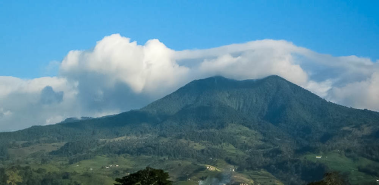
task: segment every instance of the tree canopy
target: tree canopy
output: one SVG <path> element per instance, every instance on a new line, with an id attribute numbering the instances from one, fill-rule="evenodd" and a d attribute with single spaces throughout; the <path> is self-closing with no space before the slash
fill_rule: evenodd
<path id="1" fill-rule="evenodd" d="M 325 174 L 323 179 L 320 181 L 310 183 L 307 185 L 348 185 L 349 183 L 345 180 L 344 179 L 338 172 L 330 172 Z"/>
<path id="2" fill-rule="evenodd" d="M 156 169 L 149 167 L 147 167 L 143 170 L 141 170 L 135 173 L 125 176 L 121 178 L 117 178 L 116 181 L 115 185 L 170 185 L 173 183 L 169 180 L 169 174 L 160 169 Z"/>

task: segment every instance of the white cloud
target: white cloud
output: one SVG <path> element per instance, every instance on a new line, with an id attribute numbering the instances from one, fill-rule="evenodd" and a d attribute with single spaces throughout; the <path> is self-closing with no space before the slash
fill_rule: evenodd
<path id="1" fill-rule="evenodd" d="M 109 88 L 118 83 L 123 83 L 128 85 L 134 93 L 141 93 L 143 92 L 155 94 L 155 91 L 160 88 L 160 84 L 165 84 L 166 87 L 176 85 L 181 78 L 187 74 L 189 69 L 183 66 L 179 66 L 173 59 L 174 51 L 168 48 L 162 43 L 155 39 L 149 41 L 143 46 L 139 45 L 135 42 L 130 42 L 129 39 L 116 34 L 106 37 L 98 42 L 94 49 L 90 51 L 71 51 L 62 62 L 61 67 L 61 75 L 82 83 L 82 75 L 92 75 L 105 77 L 103 84 L 96 84 Z"/>
<path id="2" fill-rule="evenodd" d="M 141 107 L 146 104 L 171 92 L 192 80 L 217 75 L 238 79 L 253 79 L 275 74 L 283 77 L 327 99 L 344 105 L 375 110 L 379 110 L 379 65 L 369 59 L 355 56 L 347 56 L 337 57 L 318 53 L 283 40 L 262 40 L 224 46 L 209 49 L 176 51 L 168 48 L 162 43 L 156 39 L 150 40 L 143 45 L 139 45 L 128 38 L 115 34 L 101 39 L 92 50 L 70 51 L 64 59 L 59 64 L 59 75 L 55 77 L 47 77 L 32 79 L 22 79 L 11 77 L 0 76 L 0 130 L 12 130 L 24 128 L 33 125 L 53 124 L 69 117 L 92 116 L 103 116 Z M 57 68 L 57 63 L 53 62 L 47 68 Z"/>
<path id="3" fill-rule="evenodd" d="M 3 108 L 0 108 L 0 117 L 5 117 L 13 115 L 12 114 L 12 112 L 8 110 L 4 110 Z"/>
<path id="4" fill-rule="evenodd" d="M 379 110 L 379 71 L 374 73 L 369 77 L 366 80 L 349 83 L 341 87 L 334 87 L 330 92 L 327 97 L 329 99 L 335 102 L 340 103 L 345 105 L 349 105 L 357 108 L 361 108 L 361 109 L 365 108 L 373 110 Z"/>
<path id="5" fill-rule="evenodd" d="M 76 108 L 75 105 L 76 93 L 77 95 L 75 84 L 68 83 L 68 82 L 65 78 L 53 77 L 35 78 L 37 79 L 27 80 L 10 77 L 0 77 L 0 86 L 2 90 L 0 96 L 1 111 L 4 116 L 0 116 L 0 130 L 15 130 L 31 126 L 31 125 L 44 124 L 46 119 L 52 116 L 59 115 L 64 116 L 74 112 Z M 41 95 L 46 87 L 51 87 L 50 91 L 46 92 L 51 95 L 50 99 L 45 99 Z M 57 92 L 57 99 L 51 99 L 51 97 L 54 97 Z"/>

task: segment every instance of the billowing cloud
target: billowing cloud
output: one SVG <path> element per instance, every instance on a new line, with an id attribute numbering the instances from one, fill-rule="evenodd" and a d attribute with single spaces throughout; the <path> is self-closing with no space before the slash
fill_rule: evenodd
<path id="1" fill-rule="evenodd" d="M 135 42 L 130 42 L 129 38 L 122 37 L 116 34 L 106 37 L 97 43 L 94 49 L 90 51 L 71 51 L 62 62 L 61 67 L 61 75 L 86 84 L 85 80 L 89 80 L 92 84 L 94 78 L 98 78 L 103 79 L 95 85 L 104 88 L 112 88 L 119 83 L 126 84 L 135 94 L 144 93 L 155 94 L 156 90 L 160 89 L 160 85 L 164 84 L 168 87 L 179 83 L 183 76 L 187 75 L 189 71 L 187 67 L 178 65 L 174 59 L 174 51 L 168 48 L 162 43 L 155 39 L 149 41 L 143 46 L 139 45 Z"/>
<path id="2" fill-rule="evenodd" d="M 60 63 L 54 62 L 54 68 L 58 65 L 59 75 L 55 77 L 47 77 L 32 79 L 21 79 L 13 77 L 0 76 L 0 130 L 14 130 L 36 125 L 52 124 L 63 120 L 68 117 L 77 117 L 86 116 L 97 117 L 129 110 L 139 108 L 173 91 L 183 85 L 195 79 L 218 75 L 236 79 L 251 79 L 262 78 L 269 75 L 279 75 L 331 101 L 353 107 L 379 110 L 379 65 L 369 59 L 355 56 L 347 56 L 337 57 L 318 53 L 283 40 L 262 40 L 224 46 L 209 49 L 176 51 L 169 48 L 156 39 L 150 40 L 143 45 L 139 45 L 128 38 L 115 34 L 105 37 L 99 41 L 93 49 L 81 51 L 70 51 Z"/>
<path id="3" fill-rule="evenodd" d="M 0 87 L 1 91 L 0 96 L 0 130 L 14 130 L 24 128 L 33 125 L 41 125 L 48 124 L 47 120 L 58 115 L 61 116 L 68 116 L 75 115 L 75 100 L 78 92 L 77 92 L 75 84 L 70 84 L 65 78 L 55 77 L 50 77 L 38 78 L 30 80 L 26 80 L 12 77 L 0 77 Z"/>
<path id="4" fill-rule="evenodd" d="M 51 86 L 47 86 L 41 90 L 40 100 L 42 104 L 47 104 L 60 103 L 63 99 L 63 91 L 59 92 L 55 92 Z"/>
<path id="5" fill-rule="evenodd" d="M 379 110 L 379 71 L 374 73 L 365 80 L 349 83 L 341 87 L 336 87 L 332 88 L 326 98 L 331 100 L 345 105 L 349 105 L 354 107 L 363 109 L 365 108 L 373 110 Z"/>

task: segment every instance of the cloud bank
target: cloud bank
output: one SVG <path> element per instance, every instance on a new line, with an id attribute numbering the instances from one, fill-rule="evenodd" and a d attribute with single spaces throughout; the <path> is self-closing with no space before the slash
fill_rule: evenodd
<path id="1" fill-rule="evenodd" d="M 21 129 L 35 125 L 55 124 L 69 117 L 78 117 L 85 116 L 96 117 L 139 108 L 171 92 L 193 80 L 218 75 L 236 79 L 252 79 L 261 78 L 271 75 L 279 75 L 294 83 L 303 87 L 326 99 L 340 104 L 357 108 L 364 108 L 379 111 L 379 64 L 372 61 L 368 58 L 353 56 L 336 57 L 318 53 L 283 40 L 261 40 L 238 44 L 228 45 L 209 49 L 176 51 L 169 48 L 156 39 L 150 40 L 143 45 L 139 45 L 128 38 L 113 34 L 98 41 L 93 49 L 80 51 L 70 51 L 64 59 L 59 64 L 59 75 L 55 77 L 47 77 L 32 79 L 21 79 L 14 77 L 0 76 L 0 130 L 5 131 Z"/>

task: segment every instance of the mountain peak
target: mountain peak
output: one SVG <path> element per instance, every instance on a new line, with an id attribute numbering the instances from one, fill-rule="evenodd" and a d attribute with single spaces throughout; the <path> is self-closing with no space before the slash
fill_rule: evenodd
<path id="1" fill-rule="evenodd" d="M 186 85 L 193 84 L 202 84 L 204 83 L 208 85 L 212 84 L 225 83 L 233 81 L 237 81 L 232 79 L 231 79 L 221 76 L 214 76 L 210 77 L 202 79 L 195 80 L 191 82 L 188 84 Z"/>
<path id="2" fill-rule="evenodd" d="M 210 81 L 214 80 L 214 81 L 218 80 L 229 81 L 249 81 L 266 80 L 282 80 L 287 81 L 287 80 L 283 78 L 278 75 L 271 75 L 261 78 L 254 79 L 238 80 L 233 79 L 229 78 L 219 75 L 216 75 L 214 76 L 213 76 L 206 78 L 195 80 L 192 82 L 201 81 Z"/>
<path id="3" fill-rule="evenodd" d="M 292 83 L 281 77 L 277 75 L 273 75 L 267 76 L 263 78 L 255 79 L 237 80 L 228 78 L 221 76 L 217 75 L 219 76 L 214 76 L 202 79 L 196 80 L 193 81 L 186 85 L 186 86 L 191 84 L 202 85 L 213 85 L 211 84 L 218 85 L 228 85 L 235 84 L 233 85 L 240 84 L 250 84 L 258 82 L 269 82 L 288 83 L 292 84 Z"/>
<path id="4" fill-rule="evenodd" d="M 144 111 L 154 112 L 171 115 L 182 109 L 184 107 L 196 104 L 202 104 L 206 102 L 210 104 L 220 103 L 234 108 L 238 110 L 247 110 L 258 105 L 257 101 L 265 105 L 269 104 L 271 102 L 260 102 L 262 101 L 270 101 L 274 98 L 280 99 L 279 96 L 283 99 L 293 99 L 297 97 L 292 94 L 296 92 L 306 91 L 304 93 L 313 98 L 318 98 L 317 96 L 288 81 L 283 78 L 276 75 L 272 75 L 262 79 L 238 80 L 229 79 L 221 76 L 215 76 L 203 79 L 195 80 L 191 82 L 169 95 L 143 108 Z"/>
<path id="5" fill-rule="evenodd" d="M 314 131 L 314 138 L 319 136 L 315 133 L 320 131 L 325 127 L 332 125 L 336 128 L 348 123 L 344 120 L 342 121 L 338 120 L 350 114 L 354 114 L 362 117 L 370 115 L 357 114 L 358 111 L 326 101 L 313 93 L 276 75 L 272 75 L 261 79 L 253 80 L 233 80 L 220 76 L 216 76 L 193 81 L 167 96 L 145 107 L 140 111 L 146 111 L 153 114 L 178 117 L 182 118 L 187 116 L 190 117 L 194 115 L 204 115 L 215 119 L 225 116 L 217 112 L 224 112 L 228 114 L 233 114 L 253 120 L 252 123 L 263 122 L 270 123 L 279 127 L 284 130 L 288 131 L 302 129 L 298 134 L 307 138 L 310 133 L 310 129 Z M 208 110 L 218 110 L 212 112 Z"/>
<path id="6" fill-rule="evenodd" d="M 282 80 L 287 81 L 287 80 L 277 75 L 272 75 L 262 78 L 262 80 Z"/>

